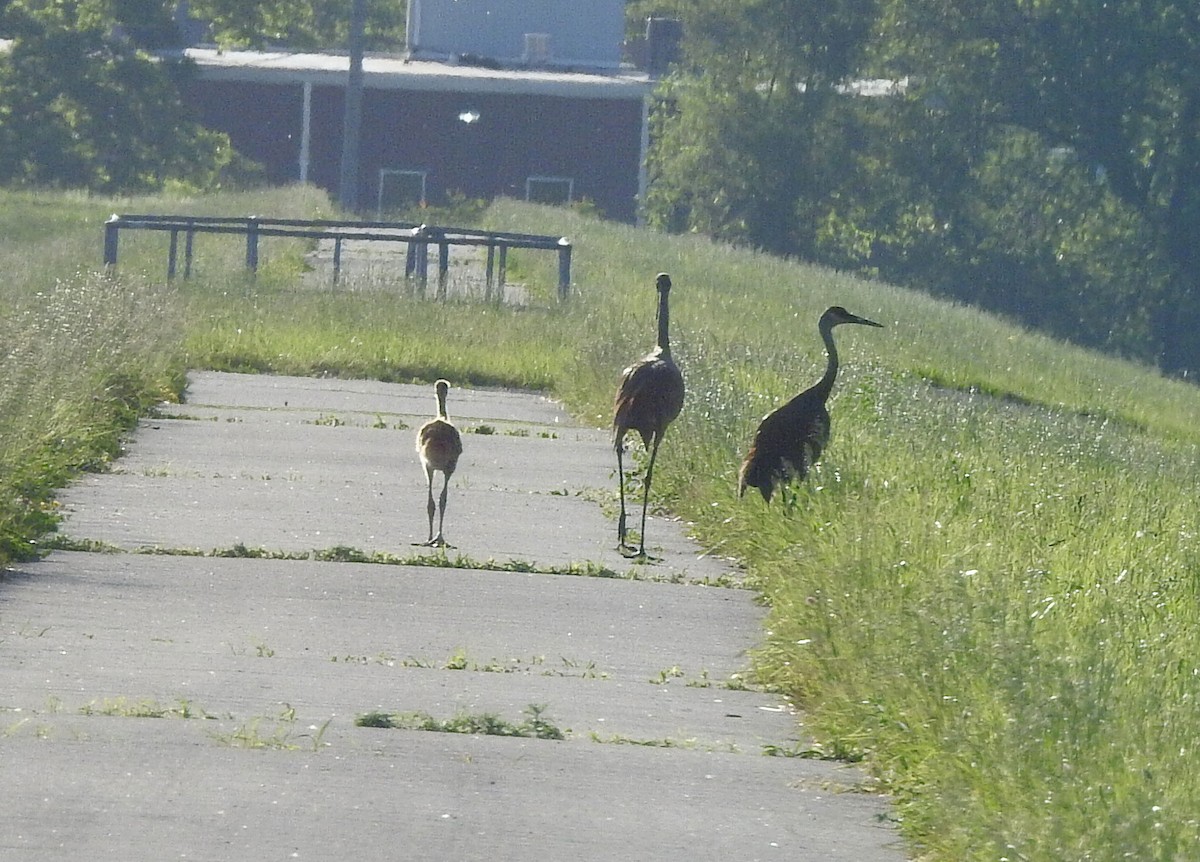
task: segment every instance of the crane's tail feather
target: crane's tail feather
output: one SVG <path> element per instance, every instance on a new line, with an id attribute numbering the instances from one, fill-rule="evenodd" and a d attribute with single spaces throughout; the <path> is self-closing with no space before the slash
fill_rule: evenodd
<path id="1" fill-rule="evenodd" d="M 752 450 L 743 464 L 739 477 L 739 497 L 743 496 L 747 487 L 756 487 L 762 495 L 765 502 L 769 503 L 773 492 L 776 478 L 783 463 L 770 464 L 767 459 L 761 458 Z"/>
<path id="2" fill-rule="evenodd" d="M 801 452 L 801 458 L 797 461 L 782 455 L 766 456 L 752 448 L 742 466 L 739 476 L 739 497 L 743 496 L 747 487 L 755 487 L 760 491 L 765 502 L 770 503 L 776 485 L 786 483 L 794 477 L 802 480 L 808 473 L 808 459 Z"/>

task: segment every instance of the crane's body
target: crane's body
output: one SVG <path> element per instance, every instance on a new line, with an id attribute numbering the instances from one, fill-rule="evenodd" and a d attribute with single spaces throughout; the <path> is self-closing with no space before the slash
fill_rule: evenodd
<path id="1" fill-rule="evenodd" d="M 818 459 L 828 442 L 830 433 L 830 416 L 826 405 L 834 384 L 839 366 L 839 360 L 832 334 L 833 327 L 848 323 L 882 327 L 878 323 L 852 314 L 837 305 L 828 309 L 819 320 L 818 329 L 827 351 L 827 367 L 820 381 L 768 415 L 761 421 L 739 475 L 739 496 L 743 495 L 747 487 L 757 487 L 766 503 L 770 502 L 776 484 L 786 482 L 792 475 L 802 480 Z"/>
<path id="2" fill-rule="evenodd" d="M 614 402 L 613 439 L 618 465 L 621 510 L 618 525 L 619 546 L 623 550 L 634 550 L 627 542 L 624 469 L 623 464 L 624 442 L 628 432 L 636 430 L 650 455 L 646 473 L 639 547 L 635 555 L 645 557 L 645 527 L 648 499 L 657 452 L 666 428 L 681 413 L 685 392 L 683 378 L 670 353 L 668 296 L 671 286 L 670 276 L 661 272 L 655 281 L 659 297 L 657 326 L 658 330 L 657 346 L 645 356 L 624 370 Z"/>
<path id="3" fill-rule="evenodd" d="M 449 383 L 445 380 L 438 380 L 435 384 L 437 403 L 437 413 L 435 417 L 421 426 L 417 433 L 416 446 L 427 480 L 427 509 L 429 525 L 429 538 L 425 545 L 443 547 L 447 545 L 443 535 L 444 518 L 448 492 L 448 482 L 455 470 L 463 449 L 459 430 L 449 421 L 446 405 Z M 440 495 L 440 508 L 435 504 L 433 492 L 434 472 L 443 473 L 443 484 Z M 439 513 L 436 537 L 434 533 L 434 514 Z"/>

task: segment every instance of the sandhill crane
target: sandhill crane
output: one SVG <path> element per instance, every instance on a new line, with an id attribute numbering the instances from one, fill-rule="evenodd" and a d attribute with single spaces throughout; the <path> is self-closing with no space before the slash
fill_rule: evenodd
<path id="1" fill-rule="evenodd" d="M 769 504 L 776 482 L 785 482 L 792 473 L 802 480 L 829 441 L 830 418 L 826 405 L 839 368 L 838 356 L 832 334 L 833 327 L 848 323 L 879 327 L 883 325 L 850 313 L 839 305 L 826 310 L 819 320 L 818 329 L 826 348 L 828 359 L 825 373 L 819 382 L 766 416 L 757 429 L 752 446 L 740 470 L 739 498 L 749 485 L 759 489 L 765 501 Z"/>
<path id="2" fill-rule="evenodd" d="M 423 424 L 417 432 L 416 445 L 427 480 L 429 539 L 422 545 L 442 547 L 449 546 L 442 535 L 449 479 L 455 470 L 462 451 L 462 444 L 459 431 L 449 420 L 446 409 L 446 402 L 449 385 L 448 381 L 440 379 L 435 382 L 437 413 L 435 418 Z M 443 485 L 440 495 L 440 510 L 435 505 L 433 493 L 433 478 L 435 470 L 443 473 Z M 436 536 L 433 527 L 435 511 L 440 511 Z"/>
<path id="3" fill-rule="evenodd" d="M 672 284 L 668 273 L 659 273 L 655 281 L 658 294 L 657 329 L 657 346 L 649 353 L 624 370 L 615 398 L 613 428 L 613 439 L 618 465 L 621 509 L 618 527 L 619 547 L 622 551 L 634 549 L 626 541 L 626 515 L 623 461 L 624 443 L 627 432 L 637 431 L 650 455 L 645 477 L 639 549 L 634 556 L 645 557 L 645 535 L 646 513 L 654 465 L 659 445 L 667 427 L 681 412 L 685 393 L 682 375 L 671 357 L 668 334 L 669 328 L 668 296 Z"/>

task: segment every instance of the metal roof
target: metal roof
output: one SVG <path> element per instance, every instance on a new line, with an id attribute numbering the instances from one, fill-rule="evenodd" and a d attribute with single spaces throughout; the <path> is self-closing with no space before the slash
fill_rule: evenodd
<path id="1" fill-rule="evenodd" d="M 577 98 L 640 100 L 650 92 L 654 83 L 646 74 L 605 74 L 518 68 L 490 68 L 472 65 L 367 55 L 363 62 L 363 82 L 365 88 L 419 91 L 445 91 L 487 94 L 542 95 Z M 262 83 L 311 83 L 315 85 L 345 86 L 349 71 L 349 57 L 344 54 L 223 51 L 213 48 L 188 48 L 181 53 L 198 65 L 202 80 Z"/>

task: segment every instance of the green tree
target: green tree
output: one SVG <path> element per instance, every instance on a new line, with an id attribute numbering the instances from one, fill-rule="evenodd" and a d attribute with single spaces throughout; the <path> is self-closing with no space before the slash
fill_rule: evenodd
<path id="1" fill-rule="evenodd" d="M 262 48 L 272 45 L 283 45 L 294 50 L 346 49 L 349 38 L 350 3 L 343 0 L 320 0 L 304 3 L 293 0 L 191 0 L 191 14 L 198 19 L 211 22 L 215 38 L 222 46 Z M 370 0 L 364 36 L 367 50 L 396 50 L 404 45 L 407 2 L 403 0 Z"/>
<path id="2" fill-rule="evenodd" d="M 675 229 L 690 229 L 780 252 L 810 253 L 817 230 L 816 204 L 832 192 L 840 172 L 835 156 L 843 129 L 830 119 L 837 88 L 857 65 L 869 35 L 876 0 L 839 0 L 833 3 L 810 0 L 700 0 L 675 7 L 639 7 L 638 15 L 675 11 L 684 23 L 683 61 L 676 76 L 666 83 L 655 119 L 656 132 L 650 167 L 653 177 L 647 208 L 650 222 Z"/>
<path id="3" fill-rule="evenodd" d="M 950 125 L 979 131 L 985 141 L 1009 127 L 1035 135 L 1043 147 L 1030 155 L 1043 162 L 1047 151 L 1067 154 L 1120 203 L 1117 208 L 1140 217 L 1141 227 L 1127 237 L 1125 277 L 1145 282 L 1166 273 L 1161 301 L 1152 298 L 1149 304 L 1165 367 L 1175 370 L 1200 369 L 1200 345 L 1194 337 L 1200 310 L 1200 6 L 1180 0 L 1132 0 L 1120 3 L 1100 3 L 1089 0 L 894 0 L 888 4 L 878 48 L 882 67 L 888 74 L 912 77 L 912 98 L 937 105 Z M 1144 230 L 1154 236 L 1147 270 L 1138 278 L 1135 255 L 1145 255 Z"/>
<path id="4" fill-rule="evenodd" d="M 178 97 L 177 77 L 187 73 L 186 67 L 157 61 L 138 47 L 137 38 L 156 44 L 170 37 L 170 4 L 148 0 L 98 0 L 76 3 L 9 2 L 3 11 L 0 26 L 13 43 L 0 58 L 0 182 L 59 185 L 105 191 L 155 189 L 171 179 L 202 186 L 214 183 L 236 160 L 225 137 L 205 130 L 189 118 Z"/>
<path id="5" fill-rule="evenodd" d="M 1064 337 L 1158 361 L 1171 370 L 1200 369 L 1200 151 L 1200 6 L 1180 0 L 1136 0 L 1121 4 L 1076 0 L 887 0 L 817 4 L 795 1 L 640 0 L 636 14 L 676 14 L 685 22 L 684 61 L 663 88 L 651 158 L 652 184 L 646 207 L 653 224 L 698 231 L 885 277 L 1004 312 Z M 903 84 L 895 95 L 878 99 L 849 97 L 843 83 L 871 76 Z"/>

